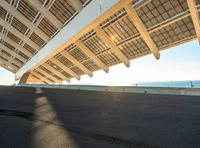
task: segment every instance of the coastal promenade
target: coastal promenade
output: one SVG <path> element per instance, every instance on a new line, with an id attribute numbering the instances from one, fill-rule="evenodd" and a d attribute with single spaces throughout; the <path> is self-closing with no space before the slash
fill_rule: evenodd
<path id="1" fill-rule="evenodd" d="M 69 89 L 32 88 L 26 87 L 12 87 L 0 86 L 0 147 L 5 148 L 9 147 L 14 148 L 67 148 L 123 148 L 125 147 L 134 148 L 195 148 L 200 147 L 200 96 L 173 95 L 156 94 L 142 93 L 118 92 L 98 91 L 77 90 Z"/>

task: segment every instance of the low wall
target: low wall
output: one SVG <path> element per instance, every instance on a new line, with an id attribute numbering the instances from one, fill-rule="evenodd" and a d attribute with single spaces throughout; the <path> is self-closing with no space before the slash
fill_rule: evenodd
<path id="1" fill-rule="evenodd" d="M 64 89 L 81 90 L 98 91 L 118 92 L 138 93 L 158 94 L 178 95 L 185 95 L 200 96 L 200 88 L 177 88 L 159 87 L 143 87 L 125 86 L 101 86 L 83 85 L 50 85 L 40 84 L 42 85 L 34 84 L 21 84 L 17 86 L 24 87 L 31 87 L 48 88 Z"/>

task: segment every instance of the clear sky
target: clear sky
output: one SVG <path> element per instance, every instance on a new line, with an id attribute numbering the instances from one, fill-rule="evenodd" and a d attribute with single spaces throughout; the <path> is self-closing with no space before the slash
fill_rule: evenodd
<path id="1" fill-rule="evenodd" d="M 156 60 L 152 55 L 145 56 L 131 61 L 131 66 L 127 69 L 125 65 L 121 64 L 111 67 L 109 73 L 106 73 L 102 70 L 95 72 L 92 78 L 86 75 L 82 76 L 80 81 L 76 80 L 77 79 L 72 79 L 70 84 L 83 84 L 106 85 L 130 85 L 134 83 L 141 82 L 167 81 L 184 80 L 200 80 L 200 48 L 199 44 L 197 40 L 172 48 L 162 51 L 161 54 L 160 60 Z M 0 85 L 10 85 L 14 83 L 14 74 L 13 74 L 2 68 L 0 68 Z"/>

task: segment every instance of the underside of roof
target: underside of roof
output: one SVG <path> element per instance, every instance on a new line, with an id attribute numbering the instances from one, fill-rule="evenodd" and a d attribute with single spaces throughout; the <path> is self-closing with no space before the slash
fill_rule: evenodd
<path id="1" fill-rule="evenodd" d="M 48 83 L 60 83 L 64 81 L 70 82 L 70 79 L 75 78 L 79 80 L 81 75 L 85 74 L 92 76 L 93 72 L 101 69 L 108 73 L 109 67 L 123 62 L 128 68 L 132 59 L 150 54 L 154 55 L 156 59 L 160 59 L 160 51 L 164 50 L 177 45 L 196 39 L 200 40 L 200 0 L 120 0 L 88 26 L 82 29 L 77 36 L 60 47 L 55 48 L 53 53 L 35 66 L 30 67 L 29 71 L 24 72 L 24 76 L 21 77 L 21 83 L 35 83 L 39 84 Z M 19 71 L 35 56 L 52 40 L 66 27 L 68 27 L 68 23 L 78 16 L 93 0 L 4 0 L 0 1 L 0 66 L 14 73 Z M 97 0 L 100 7 L 102 0 Z"/>

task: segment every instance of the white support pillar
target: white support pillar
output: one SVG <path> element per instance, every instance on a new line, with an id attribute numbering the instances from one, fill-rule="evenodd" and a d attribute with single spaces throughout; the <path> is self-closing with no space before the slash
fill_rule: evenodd
<path id="1" fill-rule="evenodd" d="M 74 77 L 78 80 L 80 80 L 80 76 L 74 72 L 69 68 L 66 66 L 61 62 L 57 59 L 53 58 L 49 60 L 51 60 L 51 61 L 62 69 L 64 70 L 62 71 L 65 71 L 69 74 Z"/>
<path id="2" fill-rule="evenodd" d="M 38 50 L 40 47 L 35 43 L 31 40 L 16 29 L 8 23 L 0 18 L 0 25 L 2 26 L 7 30 L 22 40 L 28 44 L 33 48 L 36 50 Z"/>
<path id="3" fill-rule="evenodd" d="M 98 26 L 94 29 L 97 34 L 97 35 L 103 42 L 107 44 L 110 49 L 119 59 L 120 60 L 128 67 L 130 66 L 130 61 L 128 59 L 122 52 L 115 44 L 110 38 L 104 31 L 100 26 Z"/>
<path id="4" fill-rule="evenodd" d="M 196 0 L 187 0 L 188 5 L 190 12 L 191 16 L 194 26 L 197 36 L 197 38 L 199 42 L 200 45 L 200 21 L 198 11 L 196 5 Z"/>
<path id="5" fill-rule="evenodd" d="M 36 9 L 42 13 L 42 15 L 46 17 L 53 25 L 59 29 L 61 29 L 62 25 L 63 26 L 62 22 L 59 22 L 61 21 L 56 18 L 58 17 L 56 17 L 45 7 L 38 1 L 40 0 L 27 0 L 30 5 L 31 5 Z"/>
<path id="6" fill-rule="evenodd" d="M 93 73 L 89 70 L 80 62 L 76 59 L 69 53 L 65 51 L 63 51 L 61 52 L 62 56 L 63 56 L 72 62 L 75 66 L 79 67 L 82 71 L 91 77 L 93 76 Z"/>
<path id="7" fill-rule="evenodd" d="M 4 8 L 4 9 L 10 13 L 21 22 L 29 28 L 39 36 L 45 41 L 48 41 L 49 40 L 49 36 L 47 35 L 41 30 L 31 22 L 18 11 L 12 6 L 10 4 L 3 0 L 1 0 L 0 6 Z"/>
<path id="8" fill-rule="evenodd" d="M 126 11 L 132 22 L 139 32 L 149 48 L 157 60 L 158 59 L 160 58 L 160 54 L 158 49 L 156 45 L 152 39 L 147 31 L 146 27 L 145 26 L 139 17 L 135 9 L 133 7 L 131 2 L 130 4 L 126 5 L 124 6 L 126 7 L 124 7 Z"/>
<path id="9" fill-rule="evenodd" d="M 80 0 L 68 0 L 68 1 L 73 8 L 77 11 L 79 12 L 82 8 L 82 4 Z"/>
<path id="10" fill-rule="evenodd" d="M 109 69 L 92 51 L 90 51 L 80 40 L 76 42 L 76 46 L 85 54 L 89 57 L 90 57 L 91 60 L 93 60 L 93 62 L 107 73 L 108 73 Z"/>

